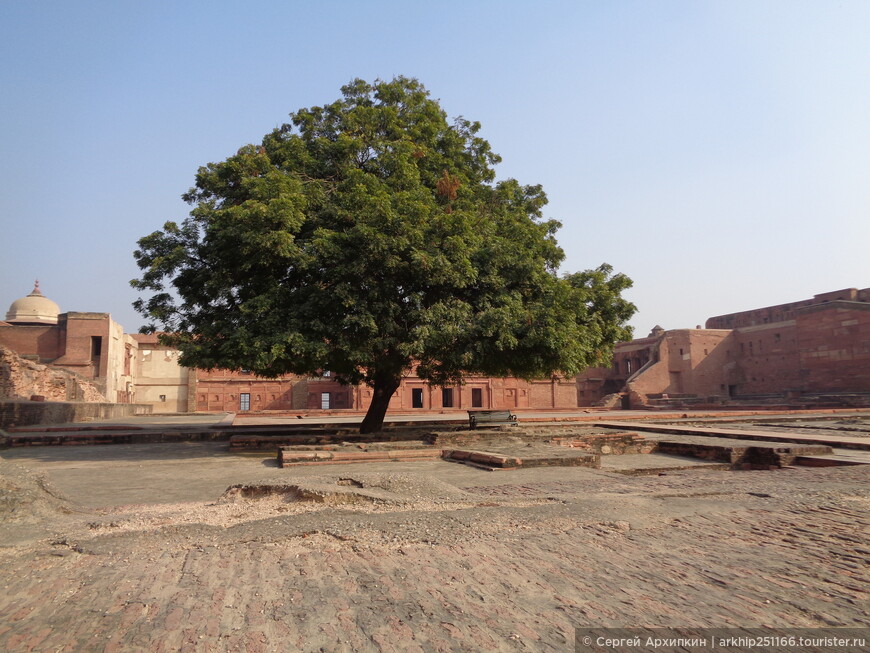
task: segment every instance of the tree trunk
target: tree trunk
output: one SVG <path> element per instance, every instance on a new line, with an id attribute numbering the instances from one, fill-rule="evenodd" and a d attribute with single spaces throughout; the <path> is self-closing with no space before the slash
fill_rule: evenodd
<path id="1" fill-rule="evenodd" d="M 384 420 L 391 398 L 400 385 L 401 379 L 400 375 L 395 377 L 383 377 L 375 378 L 372 386 L 373 392 L 372 400 L 366 415 L 361 423 L 360 430 L 362 434 L 377 432 L 382 430 Z"/>

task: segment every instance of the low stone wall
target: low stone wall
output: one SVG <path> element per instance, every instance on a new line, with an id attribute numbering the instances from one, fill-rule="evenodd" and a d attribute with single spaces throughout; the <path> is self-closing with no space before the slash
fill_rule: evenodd
<path id="1" fill-rule="evenodd" d="M 637 433 L 621 433 L 596 434 L 568 437 L 554 437 L 549 440 L 550 444 L 577 449 L 583 449 L 594 453 L 607 455 L 612 454 L 645 454 L 653 452 L 656 447 L 656 442 L 647 440 Z"/>
<path id="2" fill-rule="evenodd" d="M 89 421 L 95 419 L 104 419 L 147 414 L 151 414 L 153 406 L 141 404 L 88 403 L 80 402 L 55 402 L 2 400 L 0 404 L 0 428 L 7 428 L 34 425 Z"/>
<path id="3" fill-rule="evenodd" d="M 826 393 L 828 394 L 806 395 L 799 398 L 799 403 L 811 407 L 826 407 L 830 406 L 863 408 L 870 407 L 870 393 Z"/>
<path id="4" fill-rule="evenodd" d="M 826 455 L 832 453 L 831 447 L 826 445 L 779 443 L 748 443 L 744 445 L 731 443 L 702 443 L 687 441 L 672 441 L 662 440 L 657 443 L 656 452 L 682 456 L 691 456 L 712 461 L 728 463 L 735 469 L 755 469 L 770 470 L 792 465 L 798 456 Z"/>
<path id="5" fill-rule="evenodd" d="M 422 437 L 428 444 L 445 449 L 481 449 L 513 443 L 522 446 L 531 443 L 550 444 L 578 449 L 585 449 L 591 452 L 608 454 L 613 453 L 624 454 L 647 453 L 653 450 L 655 444 L 648 441 L 642 436 L 633 432 L 616 432 L 588 433 L 571 426 L 556 426 L 539 428 L 502 426 L 496 428 L 469 430 L 439 431 L 433 430 Z"/>

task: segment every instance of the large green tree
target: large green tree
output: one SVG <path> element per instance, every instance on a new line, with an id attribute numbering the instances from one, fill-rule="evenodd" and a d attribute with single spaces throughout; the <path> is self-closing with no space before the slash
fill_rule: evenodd
<path id="1" fill-rule="evenodd" d="M 193 206 L 188 218 L 140 239 L 135 256 L 143 275 L 132 286 L 154 294 L 135 305 L 182 353 L 181 364 L 198 368 L 250 369 L 265 377 L 330 371 L 342 383 L 371 385 L 374 397 L 360 431 L 380 430 L 390 398 L 415 364 L 418 376 L 435 384 L 449 384 L 470 373 L 531 379 L 560 374 L 571 375 L 606 358 L 616 341 L 631 337 L 625 323 L 636 309 L 620 296 L 631 280 L 606 266 L 562 278 L 556 273 L 564 255 L 554 237 L 560 223 L 541 218 L 546 197 L 540 186 L 525 186 L 512 179 L 496 182 L 493 167 L 501 160 L 478 134 L 479 124 L 459 118 L 452 122 L 417 80 L 402 77 L 370 84 L 357 79 L 342 89 L 342 98 L 331 104 L 296 111 L 290 122 L 266 135 L 260 145 L 247 145 L 225 161 L 201 167 L 185 200 Z"/>

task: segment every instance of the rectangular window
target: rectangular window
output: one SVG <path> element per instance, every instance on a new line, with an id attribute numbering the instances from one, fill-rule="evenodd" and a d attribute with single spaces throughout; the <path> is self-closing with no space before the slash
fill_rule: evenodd
<path id="1" fill-rule="evenodd" d="M 329 392 L 321 392 L 321 409 L 331 409 L 331 396 Z"/>
<path id="2" fill-rule="evenodd" d="M 450 388 L 442 388 L 442 407 L 453 407 L 453 390 Z"/>
<path id="3" fill-rule="evenodd" d="M 250 410 L 250 393 L 241 393 L 239 400 L 239 411 L 246 411 Z"/>
<path id="4" fill-rule="evenodd" d="M 101 355 L 102 343 L 102 337 L 98 336 L 91 336 L 91 344 L 90 361 L 98 361 Z"/>
<path id="5" fill-rule="evenodd" d="M 478 408 L 483 406 L 482 395 L 482 388 L 471 388 L 471 397 L 472 407 L 476 407 Z"/>
<path id="6" fill-rule="evenodd" d="M 412 388 L 412 408 L 423 408 L 423 388 Z"/>

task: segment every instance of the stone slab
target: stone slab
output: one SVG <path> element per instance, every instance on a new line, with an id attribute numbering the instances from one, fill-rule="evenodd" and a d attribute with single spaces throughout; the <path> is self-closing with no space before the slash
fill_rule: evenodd
<path id="1" fill-rule="evenodd" d="M 745 429 L 718 428 L 714 426 L 683 426 L 671 424 L 660 424 L 618 421 L 620 422 L 598 421 L 595 426 L 604 428 L 623 429 L 627 428 L 645 432 L 716 437 L 734 439 L 756 440 L 828 445 L 834 447 L 855 449 L 870 450 L 870 438 L 865 438 L 836 434 L 827 435 L 796 433 L 779 433 L 761 430 Z"/>

